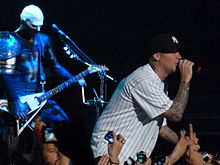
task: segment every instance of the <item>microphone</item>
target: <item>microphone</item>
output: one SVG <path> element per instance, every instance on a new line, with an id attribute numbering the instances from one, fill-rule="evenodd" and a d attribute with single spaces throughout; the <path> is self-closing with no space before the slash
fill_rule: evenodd
<path id="1" fill-rule="evenodd" d="M 59 34 L 67 39 L 71 39 L 60 29 L 59 28 L 56 24 L 52 24 L 51 27 L 59 33 Z"/>
<path id="2" fill-rule="evenodd" d="M 201 66 L 194 66 L 193 69 L 194 72 L 200 74 L 204 75 L 208 75 L 212 72 L 210 70 L 206 69 Z"/>

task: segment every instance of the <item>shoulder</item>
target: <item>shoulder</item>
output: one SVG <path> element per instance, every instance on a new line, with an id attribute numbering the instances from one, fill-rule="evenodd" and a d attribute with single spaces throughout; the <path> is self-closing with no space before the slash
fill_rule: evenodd
<path id="1" fill-rule="evenodd" d="M 19 41 L 15 35 L 15 33 L 14 32 L 6 31 L 0 31 L 0 46 L 1 44 L 0 53 L 0 60 L 4 60 L 17 56 L 20 52 L 20 50 L 21 46 Z"/>
<path id="2" fill-rule="evenodd" d="M 145 88 L 150 87 L 148 88 L 157 87 L 161 87 L 163 86 L 163 82 L 161 81 L 157 75 L 153 70 L 148 64 L 145 65 L 138 68 L 129 75 L 124 81 L 125 86 L 128 87 L 133 90 L 141 88 L 142 90 L 143 86 Z"/>
<path id="3" fill-rule="evenodd" d="M 147 64 L 138 68 L 134 71 L 128 76 L 130 80 L 136 81 L 140 83 L 141 82 L 145 80 L 151 80 L 156 78 L 156 74 L 151 67 Z"/>

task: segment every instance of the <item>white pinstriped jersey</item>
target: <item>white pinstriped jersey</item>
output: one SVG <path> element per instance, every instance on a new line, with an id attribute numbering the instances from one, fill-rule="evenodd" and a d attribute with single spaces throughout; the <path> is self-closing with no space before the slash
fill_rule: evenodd
<path id="1" fill-rule="evenodd" d="M 150 66 L 151 65 L 147 64 L 137 69 L 132 73 L 121 81 L 113 95 L 108 104 L 101 115 L 98 119 L 94 128 L 91 141 L 91 146 L 95 157 L 101 156 L 107 153 L 107 141 L 103 138 L 106 133 L 110 130 L 114 130 L 117 134 L 120 133 L 125 137 L 126 141 L 120 153 L 119 158 L 120 162 L 124 162 L 130 156 L 136 160 L 136 153 L 140 151 L 145 151 L 149 157 L 154 147 L 158 137 L 159 129 L 162 124 L 166 126 L 166 120 L 160 115 L 164 112 L 170 108 L 173 102 L 168 97 L 164 92 L 164 84 Z"/>

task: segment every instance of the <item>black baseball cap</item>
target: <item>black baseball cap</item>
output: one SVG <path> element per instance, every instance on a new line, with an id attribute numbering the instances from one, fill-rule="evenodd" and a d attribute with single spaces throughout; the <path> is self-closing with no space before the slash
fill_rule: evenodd
<path id="1" fill-rule="evenodd" d="M 185 47 L 183 46 L 181 46 L 178 41 L 176 37 L 170 34 L 160 34 L 155 36 L 154 36 L 151 42 L 151 43 L 150 47 L 151 45 L 150 51 L 151 55 L 155 53 L 161 52 L 162 53 L 174 53 L 180 51 L 178 50 Z"/>

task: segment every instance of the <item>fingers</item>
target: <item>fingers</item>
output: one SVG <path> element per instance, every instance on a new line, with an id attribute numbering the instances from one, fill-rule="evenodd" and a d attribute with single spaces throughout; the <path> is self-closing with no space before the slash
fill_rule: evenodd
<path id="1" fill-rule="evenodd" d="M 179 68 L 181 73 L 188 74 L 186 73 L 190 74 L 192 72 L 192 68 L 194 64 L 194 63 L 188 60 L 181 60 L 179 63 Z"/>
<path id="2" fill-rule="evenodd" d="M 209 154 L 208 157 L 208 159 L 206 163 L 208 165 L 212 165 L 213 159 L 213 155 Z"/>
<path id="3" fill-rule="evenodd" d="M 189 67 L 193 68 L 192 67 L 194 64 L 195 63 L 186 59 L 183 60 L 180 60 L 179 65 L 181 68 Z"/>
<path id="4" fill-rule="evenodd" d="M 123 144 L 125 144 L 125 138 L 120 134 L 117 135 L 117 140 L 119 141 Z"/>
<path id="5" fill-rule="evenodd" d="M 16 119 L 19 119 L 26 120 L 27 118 L 26 114 L 22 112 L 20 112 L 15 115 Z"/>
<path id="6" fill-rule="evenodd" d="M 112 131 L 113 138 L 113 142 L 116 142 L 118 139 L 115 131 Z"/>
<path id="7" fill-rule="evenodd" d="M 185 130 L 181 130 L 180 133 L 180 138 L 184 138 L 186 134 L 186 131 Z"/>
<path id="8" fill-rule="evenodd" d="M 28 120 L 26 119 L 28 119 L 27 114 L 28 116 L 28 111 L 26 107 L 24 107 L 26 108 L 23 107 L 19 108 L 19 109 L 15 111 L 15 115 L 16 119 Z"/>
<path id="9" fill-rule="evenodd" d="M 122 143 L 123 145 L 125 143 L 125 139 L 120 133 L 116 135 L 116 134 L 113 130 L 112 132 L 114 140 L 114 141 L 118 141 Z"/>
<path id="10" fill-rule="evenodd" d="M 189 133 L 190 139 L 193 139 L 194 137 L 193 127 L 192 124 L 189 124 Z"/>
<path id="11" fill-rule="evenodd" d="M 109 155 L 107 154 L 105 155 L 103 155 L 100 159 L 97 165 L 108 165 L 109 161 Z"/>
<path id="12" fill-rule="evenodd" d="M 152 161 L 151 158 L 147 158 L 146 165 L 151 165 Z"/>
<path id="13" fill-rule="evenodd" d="M 179 68 L 181 75 L 181 80 L 187 82 L 189 82 L 192 76 L 192 68 L 194 64 L 194 63 L 188 60 L 184 59 L 185 60 L 180 60 L 179 64 Z"/>

